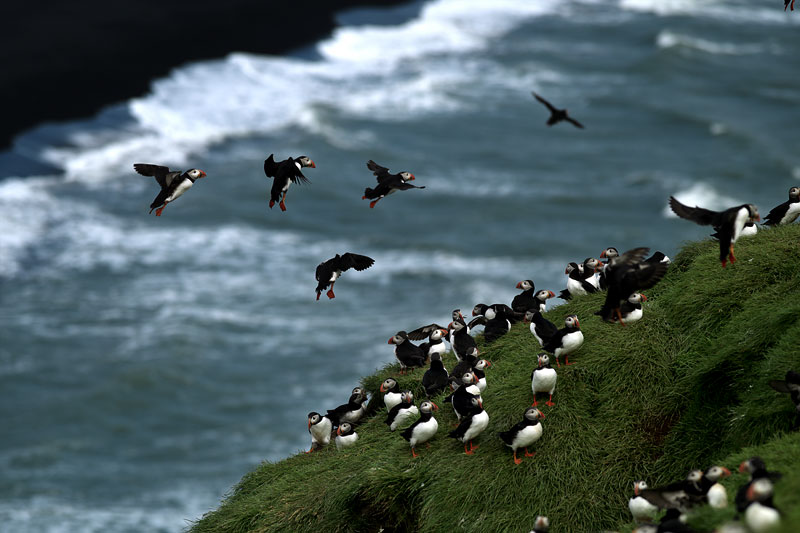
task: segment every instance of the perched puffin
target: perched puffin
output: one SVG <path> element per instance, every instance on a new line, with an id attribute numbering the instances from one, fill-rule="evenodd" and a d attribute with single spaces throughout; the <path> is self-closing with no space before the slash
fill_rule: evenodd
<path id="1" fill-rule="evenodd" d="M 781 523 L 781 513 L 775 506 L 772 499 L 773 495 L 773 483 L 767 478 L 761 478 L 754 481 L 747 490 L 747 499 L 751 502 L 745 510 L 745 522 L 753 533 L 763 533 L 768 531 L 772 531 Z"/>
<path id="2" fill-rule="evenodd" d="M 461 360 L 457 363 L 450 374 L 450 375 L 459 379 L 467 372 L 473 372 L 474 365 L 478 362 L 478 351 L 476 347 L 471 347 Z"/>
<path id="3" fill-rule="evenodd" d="M 562 121 L 567 121 L 571 123 L 577 128 L 584 129 L 584 126 L 576 120 L 570 117 L 567 109 L 558 109 L 536 93 L 532 92 L 533 97 L 548 108 L 551 114 L 551 115 L 547 121 L 547 125 L 551 126 Z"/>
<path id="4" fill-rule="evenodd" d="M 399 426 L 404 424 L 419 413 L 418 409 L 414 404 L 413 394 L 409 391 L 405 391 L 401 397 L 401 402 L 393 407 L 389 412 L 385 421 L 387 425 L 389 425 L 391 431 L 395 431 Z"/>
<path id="5" fill-rule="evenodd" d="M 464 445 L 466 454 L 471 456 L 478 447 L 473 445 L 472 441 L 482 433 L 488 425 L 489 421 L 488 413 L 483 409 L 482 400 L 473 396 L 470 400 L 472 407 L 470 414 L 462 418 L 458 427 L 449 434 L 450 437 L 460 440 Z M 466 447 L 469 442 L 469 448 Z"/>
<path id="6" fill-rule="evenodd" d="M 440 353 L 434 353 L 429 357 L 431 358 L 430 367 L 423 376 L 422 383 L 428 398 L 436 395 L 443 391 L 447 386 L 449 382 L 449 375 L 443 364 Z"/>
<path id="7" fill-rule="evenodd" d="M 451 344 L 458 360 L 464 359 L 471 348 L 477 348 L 476 340 L 468 333 L 469 329 L 463 319 L 458 320 L 450 323 L 448 327 L 448 330 L 452 331 Z"/>
<path id="8" fill-rule="evenodd" d="M 367 398 L 365 390 L 360 387 L 356 387 L 350 397 L 347 404 L 341 405 L 332 410 L 327 410 L 327 416 L 331 421 L 333 426 L 337 426 L 344 422 L 353 423 L 357 423 L 365 413 L 366 409 L 363 405 Z"/>
<path id="9" fill-rule="evenodd" d="M 590 257 L 584 260 L 583 265 L 583 279 L 593 286 L 596 290 L 600 290 L 599 277 L 599 273 L 604 270 L 605 264 L 596 258 Z"/>
<path id="10" fill-rule="evenodd" d="M 664 486 L 651 489 L 646 489 L 641 491 L 641 496 L 658 507 L 664 509 L 675 509 L 684 512 L 692 506 L 703 501 L 705 493 L 700 485 L 703 478 L 703 471 L 695 469 L 689 472 L 686 478 L 680 481 Z"/>
<path id="11" fill-rule="evenodd" d="M 721 266 L 726 267 L 728 256 L 733 264 L 736 260 L 734 253 L 734 244 L 739 237 L 746 223 L 761 220 L 757 208 L 751 204 L 744 204 L 740 206 L 733 207 L 721 212 L 714 211 L 698 207 L 690 207 L 681 203 L 670 195 L 669 204 L 673 212 L 680 217 L 702 225 L 712 225 L 719 236 Z"/>
<path id="12" fill-rule="evenodd" d="M 546 319 L 541 315 L 541 311 L 529 310 L 526 313 L 524 321 L 530 323 L 530 330 L 536 339 L 538 343 L 542 346 L 559 331 L 558 329 L 553 323 Z"/>
<path id="13" fill-rule="evenodd" d="M 636 292 L 631 295 L 620 307 L 621 318 L 624 324 L 630 324 L 639 320 L 642 318 L 643 314 L 642 302 L 647 301 L 647 297 L 644 294 Z M 613 314 L 611 320 L 615 322 L 619 321 L 619 317 Z"/>
<path id="14" fill-rule="evenodd" d="M 536 292 L 534 296 L 534 304 L 532 309 L 537 309 L 541 312 L 545 312 L 546 308 L 546 302 L 547 300 L 556 296 L 553 291 L 545 290 L 541 290 Z"/>
<path id="15" fill-rule="evenodd" d="M 800 187 L 792 187 L 789 191 L 789 200 L 772 208 L 764 219 L 764 226 L 779 226 L 785 224 L 790 224 L 795 221 L 800 214 Z"/>
<path id="16" fill-rule="evenodd" d="M 629 499 L 629 509 L 634 519 L 637 523 L 647 520 L 651 520 L 658 511 L 658 508 L 640 495 L 642 491 L 648 488 L 648 487 L 645 481 L 634 482 L 634 496 Z"/>
<path id="17" fill-rule="evenodd" d="M 619 256 L 610 260 L 605 269 L 605 276 L 608 287 L 607 295 L 604 304 L 596 314 L 600 315 L 603 320 L 611 322 L 616 317 L 621 325 L 625 324 L 622 315 L 620 302 L 626 300 L 635 292 L 652 287 L 662 279 L 668 268 L 668 263 L 654 262 L 649 263 L 644 260 L 650 248 L 642 247 L 630 250 Z"/>
<path id="18" fill-rule="evenodd" d="M 401 402 L 402 394 L 397 381 L 392 378 L 386 378 L 380 386 L 380 392 L 384 394 L 383 398 L 387 411 L 390 411 L 393 407 Z"/>
<path id="19" fill-rule="evenodd" d="M 534 525 L 534 529 L 528 533 L 548 533 L 549 529 L 549 520 L 547 516 L 538 515 L 535 520 Z"/>
<path id="20" fill-rule="evenodd" d="M 398 190 L 406 190 L 415 188 L 424 190 L 424 186 L 417 187 L 406 182 L 416 179 L 414 175 L 408 172 L 401 172 L 397 174 L 390 174 L 388 169 L 377 164 L 370 159 L 367 163 L 368 169 L 372 171 L 376 177 L 378 184 L 374 189 L 367 187 L 362 198 L 372 200 L 369 207 L 373 209 L 379 200 L 393 193 Z"/>
<path id="21" fill-rule="evenodd" d="M 411 449 L 413 458 L 419 457 L 415 452 L 415 448 L 417 444 L 425 443 L 434 437 L 438 430 L 438 422 L 433 416 L 432 411 L 439 409 L 437 405 L 429 401 L 425 401 L 419 406 L 420 418 L 400 434 L 409 442 Z"/>
<path id="22" fill-rule="evenodd" d="M 492 366 L 490 361 L 483 359 L 479 359 L 473 366 L 472 372 L 478 380 L 476 384 L 481 394 L 484 392 L 487 386 L 487 383 L 485 375 L 485 369 Z"/>
<path id="23" fill-rule="evenodd" d="M 332 428 L 332 423 L 329 418 L 316 412 L 310 412 L 308 415 L 308 430 L 312 438 L 312 442 L 310 450 L 305 453 L 310 453 L 330 443 Z"/>
<path id="24" fill-rule="evenodd" d="M 399 331 L 393 337 L 389 338 L 388 343 L 396 346 L 394 351 L 395 355 L 401 366 L 401 374 L 405 374 L 409 367 L 412 371 L 417 367 L 421 367 L 425 366 L 427 360 L 427 356 L 418 345 L 414 345 L 408 338 L 406 331 Z"/>
<path id="25" fill-rule="evenodd" d="M 712 466 L 704 472 L 700 485 L 705 494 L 704 495 L 706 501 L 712 508 L 719 509 L 727 507 L 728 502 L 726 488 L 718 481 L 731 475 L 730 470 L 724 467 L 716 466 Z"/>
<path id="26" fill-rule="evenodd" d="M 264 162 L 264 172 L 267 177 L 274 178 L 271 190 L 271 198 L 269 204 L 271 209 L 278 200 L 281 211 L 286 211 L 285 201 L 288 190 L 292 183 L 311 183 L 302 173 L 301 169 L 307 167 L 316 168 L 315 164 L 311 159 L 304 155 L 297 158 L 289 158 L 280 162 L 275 162 L 272 153 Z"/>
<path id="27" fill-rule="evenodd" d="M 336 433 L 335 442 L 337 450 L 352 446 L 355 444 L 358 439 L 358 435 L 354 430 L 350 423 L 344 422 L 338 426 Z"/>
<path id="28" fill-rule="evenodd" d="M 315 274 L 318 284 L 316 290 L 316 299 L 319 300 L 321 293 L 330 285 L 330 289 L 326 293 L 330 300 L 336 297 L 333 291 L 333 286 L 342 273 L 352 268 L 358 271 L 362 271 L 371 267 L 375 263 L 372 258 L 362 255 L 350 253 L 346 253 L 342 255 L 336 254 L 336 256 L 318 265 Z"/>
<path id="29" fill-rule="evenodd" d="M 522 292 L 514 297 L 511 304 L 511 307 L 514 311 L 523 313 L 538 303 L 534 301 L 535 287 L 534 282 L 530 279 L 521 281 L 516 284 L 516 288 L 522 290 Z"/>
<path id="30" fill-rule="evenodd" d="M 600 259 L 607 259 L 601 266 L 598 273 L 598 282 L 600 290 L 607 290 L 608 287 L 605 276 L 605 270 L 611 260 L 619 256 L 618 250 L 614 247 L 609 247 L 601 252 Z"/>
<path id="31" fill-rule="evenodd" d="M 480 399 L 480 392 L 476 387 L 477 379 L 470 371 L 461 377 L 461 383 L 451 395 L 443 400 L 451 402 L 455 413 L 459 420 L 476 412 L 476 405 L 472 399 Z"/>
<path id="32" fill-rule="evenodd" d="M 583 334 L 580 329 L 579 321 L 576 315 L 568 315 L 565 319 L 565 327 L 560 329 L 549 339 L 545 343 L 542 348 L 551 353 L 556 357 L 557 364 L 560 368 L 559 356 L 565 355 L 565 365 L 571 365 L 568 360 L 568 356 L 578 350 L 583 343 L 584 339 Z"/>
<path id="33" fill-rule="evenodd" d="M 800 374 L 792 370 L 788 370 L 785 376 L 785 380 L 770 380 L 769 385 L 776 391 L 790 394 L 790 397 L 795 406 L 796 416 L 795 421 L 792 427 L 792 430 L 796 430 L 800 428 Z"/>
<path id="34" fill-rule="evenodd" d="M 531 407 L 524 412 L 523 419 L 508 430 L 499 433 L 500 437 L 506 445 L 512 448 L 513 452 L 513 459 L 515 464 L 520 464 L 523 460 L 517 457 L 517 450 L 521 448 L 525 449 L 525 457 L 533 457 L 536 452 L 530 453 L 527 448 L 540 439 L 543 429 L 539 420 L 540 416 L 543 420 L 544 416 L 537 408 Z"/>
<path id="35" fill-rule="evenodd" d="M 493 307 L 487 307 L 483 314 L 476 317 L 469 324 L 470 329 L 480 324 L 484 325 L 484 340 L 488 343 L 495 341 L 510 331 L 511 327 L 511 322 L 504 316 L 499 315 Z"/>
<path id="36" fill-rule="evenodd" d="M 448 332 L 443 328 L 438 328 L 431 331 L 428 337 L 428 341 L 419 345 L 420 348 L 426 356 L 431 357 L 435 354 L 444 355 L 447 350 L 444 342 L 442 339 L 446 337 Z M 412 338 L 412 333 L 408 333 L 408 339 L 416 340 Z"/>
<path id="37" fill-rule="evenodd" d="M 781 473 L 773 471 L 768 471 L 764 462 L 759 456 L 754 456 L 740 463 L 739 470 L 740 473 L 749 473 L 750 477 L 749 481 L 738 489 L 735 499 L 736 508 L 738 513 L 743 513 L 750 502 L 747 498 L 747 492 L 753 481 L 763 478 L 767 478 L 772 481 L 776 481 L 783 477 Z"/>
<path id="38" fill-rule="evenodd" d="M 150 214 L 156 208 L 156 216 L 161 216 L 162 212 L 169 203 L 177 199 L 192 187 L 195 181 L 201 178 L 206 177 L 206 173 L 202 170 L 194 168 L 182 173 L 179 171 L 172 171 L 167 167 L 158 165 L 137 163 L 132 166 L 139 175 L 155 178 L 161 189 L 157 196 L 150 205 Z"/>
<path id="39" fill-rule="evenodd" d="M 583 263 L 579 264 L 574 262 L 570 262 L 565 269 L 565 273 L 568 277 L 567 280 L 566 289 L 561 291 L 560 298 L 568 300 L 575 296 L 595 293 L 598 289 L 594 284 L 588 281 L 585 275 L 586 269 Z"/>
<path id="40" fill-rule="evenodd" d="M 532 371 L 531 376 L 531 384 L 534 400 L 532 406 L 536 407 L 538 405 L 537 400 L 537 394 L 544 393 L 549 394 L 549 399 L 544 405 L 553 406 L 552 397 L 555 391 L 557 379 L 557 371 L 550 366 L 549 354 L 542 353 L 537 356 L 538 364 L 537 368 Z"/>

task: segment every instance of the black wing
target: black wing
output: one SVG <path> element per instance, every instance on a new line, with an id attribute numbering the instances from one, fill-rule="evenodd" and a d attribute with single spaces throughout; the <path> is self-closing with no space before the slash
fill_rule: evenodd
<path id="1" fill-rule="evenodd" d="M 681 218 L 687 219 L 700 225 L 718 225 L 720 213 L 718 212 L 698 207 L 690 207 L 681 203 L 672 196 L 670 196 L 669 203 L 670 207 L 675 214 Z"/>
<path id="2" fill-rule="evenodd" d="M 574 119 L 570 117 L 567 117 L 566 120 L 567 121 L 571 123 L 575 126 L 581 129 L 585 129 L 585 128 L 581 123 Z"/>
<path id="3" fill-rule="evenodd" d="M 418 328 L 408 333 L 408 338 L 411 340 L 415 340 L 417 341 L 427 339 L 430 335 L 432 331 L 439 329 L 446 330 L 447 328 L 434 323 L 428 325 Z"/>
<path id="4" fill-rule="evenodd" d="M 542 348 L 550 353 L 554 353 L 555 349 L 561 345 L 562 339 L 566 333 L 566 331 L 559 330 L 548 339 L 542 339 L 544 342 Z"/>
<path id="5" fill-rule="evenodd" d="M 405 440 L 410 441 L 411 437 L 412 437 L 414 428 L 423 421 L 419 419 L 412 424 L 412 425 L 405 429 L 401 432 L 401 435 Z"/>
<path id="6" fill-rule="evenodd" d="M 392 176 L 389 172 L 389 169 L 385 167 L 379 165 L 372 160 L 369 160 L 366 164 L 369 170 L 373 172 L 377 179 L 378 183 L 380 183 L 386 179 Z"/>
<path id="7" fill-rule="evenodd" d="M 534 92 L 531 92 L 532 96 L 541 103 L 545 105 L 551 112 L 552 113 L 554 113 L 558 111 L 555 107 L 546 100 Z"/>
<path id="8" fill-rule="evenodd" d="M 674 488 L 670 486 L 657 489 L 646 489 L 642 491 L 641 496 L 654 505 L 662 509 L 682 509 L 689 503 L 690 497 L 684 488 L 676 486 Z"/>
<path id="9" fill-rule="evenodd" d="M 598 291 L 598 290 L 595 286 L 584 279 L 581 282 L 583 288 L 588 294 L 592 294 Z"/>
<path id="10" fill-rule="evenodd" d="M 773 208 L 767 215 L 764 222 L 765 225 L 778 225 L 780 221 L 786 213 L 790 205 L 790 201 L 786 201 Z"/>
<path id="11" fill-rule="evenodd" d="M 341 256 L 339 268 L 343 272 L 351 268 L 353 268 L 358 271 L 362 271 L 370 267 L 374 264 L 374 259 L 367 256 L 350 253 L 346 253 Z"/>
<path id="12" fill-rule="evenodd" d="M 471 320 L 468 324 L 468 326 L 470 330 L 476 326 L 480 325 L 484 325 L 487 323 L 487 319 L 484 316 L 480 315 Z"/>
<path id="13" fill-rule="evenodd" d="M 424 189 L 426 186 L 416 186 L 398 179 L 398 183 L 392 183 L 391 188 L 399 190 L 406 190 L 415 188 L 418 189 Z"/>
<path id="14" fill-rule="evenodd" d="M 264 172 L 267 177 L 275 177 L 278 170 L 279 165 L 274 161 L 273 154 L 271 154 L 264 162 Z"/>
<path id="15" fill-rule="evenodd" d="M 172 173 L 168 167 L 158 165 L 137 163 L 133 165 L 136 172 L 141 175 L 149 177 L 154 177 L 162 188 L 166 188 L 171 181 L 172 177 L 167 181 L 167 176 Z M 179 175 L 181 175 L 180 170 L 173 173 Z"/>

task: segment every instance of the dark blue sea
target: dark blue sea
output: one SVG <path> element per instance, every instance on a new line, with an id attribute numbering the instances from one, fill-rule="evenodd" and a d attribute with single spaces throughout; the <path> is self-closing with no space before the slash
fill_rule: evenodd
<path id="1" fill-rule="evenodd" d="M 341 13 L 339 29 L 328 39 L 284 58 L 234 53 L 222 59 L 184 65 L 153 83 L 149 93 L 77 122 L 45 125 L 18 137 L 12 150 L 0 154 L 0 529 L 13 533 L 90 533 L 177 532 L 214 507 L 242 476 L 263 461 L 276 461 L 309 447 L 305 414 L 343 404 L 360 377 L 394 361 L 389 336 L 434 321 L 445 323 L 454 307 L 469 311 L 475 303 L 510 302 L 519 279 L 532 278 L 540 288 L 563 289 L 565 263 L 598 255 L 606 247 L 650 246 L 673 256 L 685 240 L 702 238 L 711 231 L 669 215 L 667 196 L 715 209 L 753 201 L 764 214 L 800 182 L 800 13 L 784 12 L 780 0 L 435 0 L 386 11 L 364 10 Z M 202 169 L 209 175 L 157 217 L 147 214 L 157 184 L 132 172 L 135 161 Z M 270 152 L 280 159 L 307 154 L 318 166 L 305 172 L 312 185 L 291 187 L 286 213 L 267 207 L 270 184 L 261 168 Z M 332 300 L 315 301 L 314 269 L 320 261 L 347 251 L 370 255 L 377 261 L 369 271 L 345 273 Z M 394 171 L 409 170 L 426 189 L 395 194 L 370 209 L 360 195 L 375 180 L 364 164 L 370 158 Z M 533 89 L 569 112 L 588 127 L 546 126 L 547 111 L 530 96 Z"/>

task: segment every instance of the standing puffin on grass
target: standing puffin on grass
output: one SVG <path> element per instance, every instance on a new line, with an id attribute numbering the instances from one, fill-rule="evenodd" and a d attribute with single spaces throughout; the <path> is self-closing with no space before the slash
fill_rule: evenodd
<path id="1" fill-rule="evenodd" d="M 431 331 L 428 337 L 428 341 L 419 345 L 420 349 L 429 357 L 433 357 L 433 354 L 444 355 L 447 351 L 443 340 L 441 340 L 447 336 L 447 329 L 439 328 Z M 412 337 L 412 332 L 408 333 L 408 338 L 412 340 L 420 340 Z"/>
<path id="2" fill-rule="evenodd" d="M 133 165 L 136 172 L 143 176 L 154 177 L 161 188 L 159 193 L 150 205 L 150 214 L 156 208 L 156 216 L 160 216 L 167 205 L 178 198 L 191 188 L 196 180 L 207 176 L 203 170 L 193 168 L 183 173 L 180 171 L 172 171 L 167 167 L 158 165 L 137 163 Z"/>
<path id="3" fill-rule="evenodd" d="M 775 506 L 773 502 L 773 483 L 767 478 L 761 478 L 752 482 L 747 491 L 747 499 L 751 502 L 745 510 L 745 523 L 753 533 L 765 533 L 769 531 L 774 531 L 781 522 L 781 513 Z"/>
<path id="4" fill-rule="evenodd" d="M 395 431 L 399 427 L 418 414 L 418 409 L 414 404 L 413 394 L 409 391 L 405 391 L 402 395 L 401 402 L 393 407 L 389 412 L 385 421 L 387 425 L 389 425 L 391 431 Z"/>
<path id="5" fill-rule="evenodd" d="M 747 498 L 747 492 L 754 481 L 763 478 L 767 478 L 774 482 L 782 478 L 782 474 L 774 471 L 768 471 L 765 462 L 759 456 L 754 456 L 740 463 L 739 468 L 739 473 L 750 473 L 750 480 L 739 488 L 735 497 L 735 504 L 738 513 L 743 513 L 750 502 Z"/>
<path id="6" fill-rule="evenodd" d="M 408 334 L 404 331 L 399 331 L 388 340 L 388 344 L 393 344 L 396 346 L 394 351 L 395 355 L 401 366 L 401 374 L 405 374 L 409 367 L 412 371 L 417 367 L 422 367 L 426 365 L 427 356 L 419 346 L 413 344 L 408 338 Z"/>
<path id="7" fill-rule="evenodd" d="M 580 329 L 579 321 L 577 315 L 568 315 L 565 319 L 565 327 L 560 329 L 549 339 L 545 343 L 542 348 L 555 356 L 557 362 L 557 366 L 560 367 L 559 357 L 565 355 L 565 365 L 572 365 L 568 360 L 569 355 L 575 352 L 582 346 L 584 339 L 583 334 Z"/>
<path id="8" fill-rule="evenodd" d="M 537 368 L 532 371 L 531 376 L 531 385 L 534 398 L 533 407 L 537 407 L 537 395 L 541 393 L 545 393 L 549 394 L 549 398 L 545 405 L 552 406 L 556 405 L 552 400 L 552 396 L 555 391 L 557 380 L 557 371 L 550 366 L 549 354 L 542 353 L 537 356 L 538 364 Z"/>
<path id="9" fill-rule="evenodd" d="M 352 446 L 358 441 L 358 435 L 354 430 L 350 423 L 344 422 L 337 428 L 335 442 L 337 450 Z"/>
<path id="10" fill-rule="evenodd" d="M 331 421 L 334 426 L 338 426 L 339 424 L 344 422 L 355 423 L 359 421 L 366 411 L 364 404 L 367 398 L 366 391 L 360 387 L 355 387 L 347 403 L 339 406 L 332 410 L 327 410 L 327 416 Z"/>
<path id="11" fill-rule="evenodd" d="M 535 520 L 534 525 L 534 529 L 528 533 L 549 533 L 549 520 L 547 516 L 538 515 Z"/>
<path id="12" fill-rule="evenodd" d="M 400 403 L 402 399 L 402 394 L 398 382 L 392 378 L 387 378 L 382 383 L 379 390 L 384 394 L 383 399 L 385 406 L 388 412 L 396 405 Z"/>
<path id="13" fill-rule="evenodd" d="M 516 284 L 516 288 L 522 290 L 522 292 L 514 297 L 511 304 L 511 307 L 514 311 L 523 313 L 534 306 L 536 302 L 534 302 L 535 288 L 534 281 L 527 279 L 529 280 L 522 280 Z"/>
<path id="14" fill-rule="evenodd" d="M 326 294 L 331 299 L 336 298 L 332 288 L 342 273 L 352 268 L 358 271 L 362 271 L 371 267 L 374 263 L 374 259 L 367 256 L 351 253 L 346 253 L 342 255 L 336 254 L 336 256 L 318 265 L 315 272 L 315 276 L 318 283 L 316 290 L 316 299 L 319 300 L 321 294 L 329 285 L 330 287 Z"/>
<path id="15" fill-rule="evenodd" d="M 416 179 L 413 174 L 405 171 L 397 174 L 390 174 L 388 168 L 379 165 L 370 159 L 367 163 L 368 169 L 372 171 L 376 177 L 378 184 L 374 189 L 367 187 L 362 198 L 372 200 L 369 207 L 373 209 L 379 200 L 401 189 L 401 191 L 415 188 L 422 189 L 426 187 L 412 185 L 406 182 Z"/>
<path id="16" fill-rule="evenodd" d="M 312 442 L 310 450 L 305 453 L 310 453 L 321 448 L 329 443 L 330 441 L 332 429 L 332 423 L 329 418 L 316 412 L 310 412 L 308 415 L 308 430 L 312 438 Z"/>
<path id="17" fill-rule="evenodd" d="M 551 338 L 558 333 L 558 328 L 551 322 L 542 316 L 541 311 L 535 310 L 527 310 L 524 321 L 530 323 L 530 330 L 538 342 L 542 347 Z"/>
<path id="18" fill-rule="evenodd" d="M 449 323 L 448 330 L 452 331 L 451 338 L 451 345 L 456 356 L 459 361 L 465 358 L 472 348 L 477 348 L 477 344 L 474 338 L 469 335 L 469 329 L 466 323 L 461 319 Z"/>
<path id="19" fill-rule="evenodd" d="M 492 306 L 486 308 L 482 315 L 480 315 L 470 321 L 469 328 L 471 329 L 478 325 L 484 325 L 484 338 L 487 343 L 493 342 L 510 331 L 511 327 L 511 322 L 503 315 L 498 314 Z"/>
<path id="20" fill-rule="evenodd" d="M 780 204 L 772 209 L 766 216 L 764 224 L 770 226 L 789 224 L 795 221 L 800 215 L 800 187 L 791 187 L 789 190 L 789 200 Z"/>
<path id="21" fill-rule="evenodd" d="M 472 407 L 469 414 L 462 419 L 458 427 L 449 434 L 450 438 L 455 438 L 464 443 L 465 455 L 472 455 L 479 446 L 473 446 L 472 441 L 480 435 L 486 428 L 489 422 L 489 417 L 487 412 L 483 409 L 482 400 L 477 397 L 472 397 L 470 400 Z M 466 447 L 468 442 L 469 448 Z"/>
<path id="22" fill-rule="evenodd" d="M 642 301 L 647 301 L 647 298 L 644 294 L 636 292 L 631 295 L 620 307 L 621 318 L 624 324 L 631 324 L 641 319 L 643 315 Z M 617 322 L 620 318 L 612 314 L 612 321 Z"/>
<path id="23" fill-rule="evenodd" d="M 419 406 L 420 418 L 400 434 L 409 442 L 411 449 L 413 458 L 419 457 L 415 452 L 415 447 L 419 444 L 426 443 L 435 436 L 438 430 L 438 422 L 433 416 L 432 411 L 439 409 L 437 405 L 429 401 L 425 401 Z"/>
<path id="24" fill-rule="evenodd" d="M 559 297 L 565 300 L 569 300 L 573 297 L 581 295 L 597 293 L 598 288 L 586 278 L 586 265 L 583 263 L 570 262 L 565 269 L 565 273 L 568 277 L 567 280 L 566 289 L 561 291 Z M 590 277 L 594 272 L 592 271 Z"/>
<path id="25" fill-rule="evenodd" d="M 302 173 L 301 169 L 307 167 L 316 168 L 315 164 L 311 159 L 304 155 L 296 158 L 289 158 L 280 162 L 275 162 L 272 153 L 264 162 L 264 172 L 267 177 L 274 178 L 271 190 L 271 195 L 269 206 L 271 209 L 277 201 L 281 210 L 286 212 L 285 200 L 289 188 L 292 183 L 311 183 Z"/>
<path id="26" fill-rule="evenodd" d="M 424 373 L 422 380 L 422 384 L 428 397 L 434 396 L 438 394 L 446 388 L 449 382 L 449 375 L 443 364 L 440 354 L 435 353 L 430 356 L 431 361 L 429 369 Z"/>
<path id="27" fill-rule="evenodd" d="M 507 431 L 500 432 L 499 435 L 503 442 L 513 450 L 513 459 L 515 464 L 520 464 L 523 460 L 517 457 L 517 449 L 524 448 L 526 457 L 533 457 L 536 452 L 530 453 L 527 448 L 539 440 L 543 431 L 539 418 L 545 418 L 541 411 L 533 407 L 528 407 L 524 413 L 523 420 L 519 422 Z"/>
<path id="28" fill-rule="evenodd" d="M 746 223 L 761 220 L 757 208 L 751 204 L 745 204 L 727 209 L 721 212 L 714 211 L 698 207 L 690 207 L 683 204 L 670 195 L 669 204 L 673 212 L 680 217 L 702 225 L 712 225 L 719 236 L 720 254 L 720 259 L 723 269 L 726 265 L 729 257 L 732 265 L 736 260 L 734 253 L 734 244 L 741 234 Z"/>

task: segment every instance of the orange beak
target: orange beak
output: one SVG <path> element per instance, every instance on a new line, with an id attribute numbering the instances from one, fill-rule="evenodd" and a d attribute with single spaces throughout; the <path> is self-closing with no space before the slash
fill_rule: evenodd
<path id="1" fill-rule="evenodd" d="M 555 293 L 552 291 L 548 291 L 549 297 L 551 298 L 555 297 Z"/>
<path id="2" fill-rule="evenodd" d="M 441 329 L 439 330 L 443 336 L 446 336 L 448 332 L 447 330 Z"/>
<path id="3" fill-rule="evenodd" d="M 746 469 L 746 461 L 741 462 L 738 469 L 740 473 L 744 473 Z"/>
<path id="4" fill-rule="evenodd" d="M 415 180 L 415 176 L 412 174 L 411 173 L 409 180 L 411 181 Z"/>
<path id="5" fill-rule="evenodd" d="M 606 250 L 603 250 L 600 255 L 600 258 L 606 258 Z"/>
<path id="6" fill-rule="evenodd" d="M 492 363 L 491 362 L 487 360 L 486 363 L 487 367 L 491 367 L 492 365 Z"/>
<path id="7" fill-rule="evenodd" d="M 312 160 L 310 161 L 311 165 L 311 168 L 316 168 L 315 162 Z"/>
<path id="8" fill-rule="evenodd" d="M 723 473 L 724 474 L 723 477 L 727 477 L 731 475 L 731 471 L 728 468 L 722 467 Z"/>
<path id="9" fill-rule="evenodd" d="M 638 496 L 640 491 L 639 488 L 638 483 L 634 483 L 634 494 Z"/>
<path id="10" fill-rule="evenodd" d="M 481 409 L 483 408 L 482 401 L 481 399 L 478 399 L 478 404 Z"/>
<path id="11" fill-rule="evenodd" d="M 641 295 L 641 297 L 643 301 L 647 301 L 648 300 L 646 296 L 645 295 L 640 293 Z"/>
<path id="12" fill-rule="evenodd" d="M 576 317 L 575 320 L 575 324 L 577 328 L 580 328 L 580 324 L 578 319 Z"/>
<path id="13" fill-rule="evenodd" d="M 312 426 L 310 419 L 308 422 L 308 428 L 310 431 L 311 424 Z"/>
<path id="14" fill-rule="evenodd" d="M 434 410 L 439 410 L 439 408 L 435 403 L 431 402 L 432 407 L 433 405 Z"/>
<path id="15" fill-rule="evenodd" d="M 379 389 L 381 393 L 385 393 L 386 392 L 384 388 L 384 384 L 382 384 Z"/>
<path id="16" fill-rule="evenodd" d="M 544 419 L 547 417 L 540 411 L 538 411 L 539 415 L 542 419 Z"/>
<path id="17" fill-rule="evenodd" d="M 393 344 L 393 341 L 394 337 L 392 337 L 388 340 L 387 344 Z"/>
<path id="18" fill-rule="evenodd" d="M 521 282 L 518 282 L 516 285 L 517 290 L 518 289 L 521 289 Z"/>
<path id="19" fill-rule="evenodd" d="M 748 488 L 746 494 L 748 502 L 749 501 L 753 501 L 754 499 L 754 491 L 752 483 Z"/>
<path id="20" fill-rule="evenodd" d="M 341 429 L 340 427 L 336 429 L 338 430 L 336 431 L 337 435 L 341 435 Z"/>

